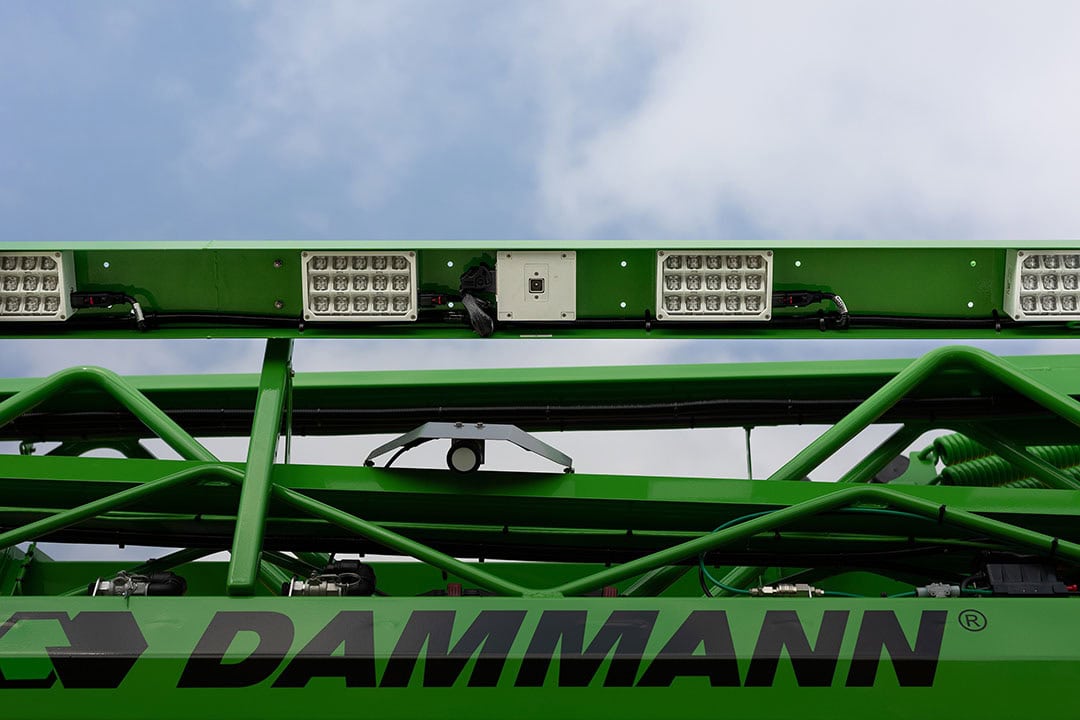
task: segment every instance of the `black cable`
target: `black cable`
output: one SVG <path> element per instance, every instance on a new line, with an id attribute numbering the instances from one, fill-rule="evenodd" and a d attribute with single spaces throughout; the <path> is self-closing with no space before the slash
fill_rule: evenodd
<path id="1" fill-rule="evenodd" d="M 703 331 L 727 330 L 737 332 L 759 329 L 902 329 L 938 329 L 942 330 L 985 329 L 999 332 L 1003 329 L 1019 327 L 1034 331 L 1043 328 L 1059 329 L 1067 323 L 1053 321 L 1020 323 L 998 316 L 982 318 L 964 317 L 928 317 L 901 315 L 827 313 L 819 312 L 808 314 L 775 314 L 770 321 L 732 323 L 719 318 L 715 321 L 680 321 L 671 319 L 659 321 L 650 318 L 581 318 L 567 322 L 500 322 L 499 327 L 511 330 L 528 329 L 532 331 L 573 327 L 585 329 L 638 329 L 655 330 L 664 328 Z M 225 327 L 234 326 L 288 328 L 300 328 L 303 324 L 301 317 L 244 313 L 153 312 L 145 315 L 146 326 L 187 323 Z M 477 332 L 481 332 L 485 321 L 477 315 L 440 311 L 422 312 L 423 321 L 442 324 L 459 322 L 466 317 L 481 323 Z M 81 327 L 112 327 L 128 318 L 100 317 L 75 317 L 72 324 Z M 354 323 L 319 320 L 319 329 L 358 331 Z M 27 321 L 19 325 L 27 329 L 40 328 L 43 332 L 56 333 L 56 324 Z M 398 323 L 366 323 L 364 331 L 374 327 L 400 327 Z"/>
<path id="2" fill-rule="evenodd" d="M 396 453 L 388 460 L 384 466 L 384 468 L 390 468 L 397 458 L 413 446 L 405 445 L 398 449 Z"/>
<path id="3" fill-rule="evenodd" d="M 710 591 L 706 582 L 705 577 L 704 571 L 703 567 L 699 566 L 698 571 L 699 582 L 705 596 L 708 597 L 714 597 Z"/>
<path id="4" fill-rule="evenodd" d="M 481 300 L 470 294 L 465 294 L 462 299 L 462 303 L 467 313 L 470 326 L 474 331 L 482 337 L 490 337 L 494 331 L 494 319 L 485 311 L 489 304 Z"/>
<path id="5" fill-rule="evenodd" d="M 148 323 L 201 323 L 217 325 L 269 326 L 274 327 L 297 327 L 300 323 L 300 318 L 293 316 L 283 316 L 236 313 L 180 313 L 156 312 L 146 315 Z"/>
<path id="6" fill-rule="evenodd" d="M 137 328 L 141 331 L 146 330 L 146 320 L 140 304 L 135 298 L 124 292 L 104 291 L 106 292 L 71 292 L 70 297 L 70 302 L 73 309 L 95 308 L 110 308 L 115 305 L 128 304 L 131 308 L 131 315 L 136 321 Z"/>
<path id="7" fill-rule="evenodd" d="M 987 576 L 985 572 L 978 572 L 963 579 L 960 584 L 960 588 L 961 592 L 967 589 L 973 581 L 985 579 Z"/>

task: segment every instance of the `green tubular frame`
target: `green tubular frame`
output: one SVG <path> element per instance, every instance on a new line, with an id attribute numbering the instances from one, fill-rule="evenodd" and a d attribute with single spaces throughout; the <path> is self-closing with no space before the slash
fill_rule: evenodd
<path id="1" fill-rule="evenodd" d="M 302 323 L 302 253 L 333 253 L 337 251 L 407 252 L 416 254 L 418 289 L 436 296 L 458 293 L 462 271 L 482 263 L 493 267 L 499 250 L 574 251 L 578 277 L 576 300 L 578 322 L 547 324 L 542 334 L 558 337 L 820 337 L 822 330 L 813 312 L 835 313 L 835 304 L 815 303 L 805 323 L 776 323 L 806 313 L 778 306 L 770 323 L 656 323 L 656 263 L 658 251 L 772 251 L 774 290 L 828 291 L 842 296 L 855 319 L 894 315 L 931 321 L 919 324 L 829 323 L 827 337 L 929 337 L 955 339 L 983 337 L 1045 338 L 1075 337 L 1076 331 L 1066 323 L 1013 323 L 1003 314 L 1007 253 L 1018 250 L 1078 250 L 1076 241 L 883 242 L 776 241 L 742 244 L 690 241 L 676 244 L 645 241 L 594 242 L 478 241 L 456 242 L 418 241 L 338 242 L 259 243 L 12 243 L 3 250 L 71 254 L 75 289 L 84 292 L 127 292 L 142 304 L 151 337 L 303 337 L 468 338 L 474 334 L 445 304 L 415 322 L 381 325 L 377 323 Z M 0 323 L 0 337 L 140 337 L 140 331 L 126 319 L 127 309 L 82 308 L 64 322 L 42 323 L 48 327 L 20 328 L 18 323 Z M 496 337 L 534 336 L 529 324 L 497 323 Z"/>
<path id="2" fill-rule="evenodd" d="M 252 594 L 257 577 L 267 510 L 271 493 L 271 473 L 276 455 L 291 370 L 292 341 L 287 339 L 271 339 L 267 344 L 255 413 L 236 525 L 228 583 L 229 594 Z"/>
<path id="3" fill-rule="evenodd" d="M 262 540 L 270 498 L 368 539 L 395 552 L 414 557 L 490 591 L 509 596 L 550 597 L 581 594 L 678 564 L 691 558 L 828 511 L 864 504 L 889 506 L 1036 551 L 1054 553 L 1069 560 L 1080 561 L 1080 546 L 1069 541 L 880 486 L 843 487 L 730 527 L 673 546 L 554 587 L 534 588 L 511 582 L 408 537 L 273 482 L 271 473 L 289 387 L 291 340 L 269 340 L 246 464 L 243 470 L 218 463 L 213 455 L 129 384 L 114 374 L 97 368 L 81 368 L 61 372 L 0 402 L 0 422 L 7 422 L 73 387 L 93 386 L 120 402 L 184 457 L 200 464 L 61 512 L 0 534 L 0 547 L 35 539 L 189 483 L 217 478 L 241 486 L 228 580 L 229 594 L 251 594 L 259 577 Z M 809 473 L 928 378 L 954 368 L 965 368 L 994 380 L 1038 404 L 1041 408 L 1075 425 L 1080 424 L 1080 407 L 1075 400 L 1023 374 L 1007 363 L 983 351 L 959 347 L 937 349 L 909 365 L 770 477 L 770 482 L 798 479 Z M 1075 481 L 990 430 L 973 425 L 965 429 L 1019 467 L 1052 486 L 1076 490 Z M 922 430 L 906 425 L 856 465 L 843 479 L 862 482 Z"/>
<path id="4" fill-rule="evenodd" d="M 99 367 L 77 367 L 40 379 L 0 379 L 0 441 L 21 443 L 20 453 L 0 456 L 0 693 L 10 718 L 111 717 L 119 706 L 153 712 L 163 720 L 216 713 L 270 720 L 326 708 L 396 719 L 447 713 L 480 719 L 573 717 L 698 717 L 713 711 L 765 720 L 865 715 L 1016 717 L 1076 679 L 1075 598 L 986 597 L 986 589 L 950 599 L 917 597 L 913 587 L 970 577 L 972 559 L 996 553 L 1031 556 L 1073 574 L 1080 560 L 1080 481 L 1028 447 L 1080 444 L 1080 355 L 1004 358 L 963 346 L 938 348 L 915 360 L 773 363 L 649 367 L 292 373 L 294 341 L 301 338 L 475 338 L 446 307 L 427 308 L 416 323 L 299 324 L 301 251 L 357 250 L 356 243 L 180 244 L 168 246 L 95 244 L 20 248 L 70 251 L 79 291 L 129 291 L 150 315 L 180 314 L 139 334 L 121 309 L 84 309 L 64 323 L 0 323 L 0 335 L 13 338 L 246 337 L 266 340 L 260 373 L 245 375 L 122 377 Z M 505 249 L 573 249 L 578 263 L 577 321 L 551 325 L 496 323 L 495 337 L 630 338 L 1076 338 L 1075 322 L 1013 323 L 1002 314 L 1005 261 L 1014 243 L 753 243 L 774 251 L 775 289 L 837 292 L 855 312 L 911 322 L 903 327 L 838 325 L 833 304 L 775 313 L 789 324 L 654 323 L 656 243 L 384 243 L 372 249 L 416 251 L 419 291 L 456 293 L 461 272 Z M 818 423 L 829 427 L 765 480 L 507 472 L 293 464 L 292 436 L 404 433 L 428 421 L 513 424 L 528 432 L 720 427 L 753 428 Z M 881 472 L 923 435 L 940 429 L 962 433 L 1042 488 L 947 485 L 928 459 L 890 484 L 880 484 Z M 398 555 L 418 562 L 371 561 L 384 597 L 281 597 L 283 585 L 321 572 L 336 551 Z M 189 579 L 188 597 L 87 597 L 88 581 L 171 570 Z M 52 560 L 38 545 L 23 553 L 17 545 L 38 542 L 158 545 L 174 549 L 146 562 Z M 867 428 L 886 423 L 897 429 L 828 482 L 802 482 Z M 813 583 L 824 597 L 755 597 L 750 590 L 781 581 Z M 245 460 L 224 463 L 196 438 L 245 437 Z M 182 459 L 156 459 L 140 441 L 158 437 Z M 1021 243 L 1024 248 L 1071 249 L 1076 242 Z M 118 649 L 132 626 L 144 640 Z M 691 241 L 678 248 L 707 250 L 716 244 Z M 236 641 L 214 633 L 232 622 Z M 82 457 L 103 448 L 121 458 Z M 36 456 L 35 443 L 60 443 Z M 198 562 L 227 551 L 227 562 Z M 98 701 L 114 691 L 124 704 Z"/>

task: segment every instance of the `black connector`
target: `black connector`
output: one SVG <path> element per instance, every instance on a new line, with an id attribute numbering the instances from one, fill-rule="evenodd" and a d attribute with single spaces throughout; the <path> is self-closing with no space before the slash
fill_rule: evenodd
<path id="1" fill-rule="evenodd" d="M 1037 562 L 1011 562 L 1007 563 L 987 563 L 985 567 L 987 582 L 995 595 L 1016 596 L 1064 596 L 1068 594 L 1065 584 L 1059 581 L 1053 568 Z"/>
<path id="2" fill-rule="evenodd" d="M 461 294 L 492 293 L 496 292 L 496 274 L 494 269 L 486 265 L 481 264 L 465 269 L 460 278 L 460 288 Z"/>
<path id="3" fill-rule="evenodd" d="M 839 322 L 839 327 L 845 327 L 849 324 L 850 318 L 848 309 L 841 297 L 837 294 L 829 292 L 801 290 L 773 292 L 773 308 L 785 307 L 798 308 L 829 300 L 836 306 L 840 313 Z"/>
<path id="4" fill-rule="evenodd" d="M 71 304 L 73 308 L 109 307 L 119 304 L 130 304 L 135 301 L 128 295 L 124 293 L 110 292 L 71 292 Z"/>
<path id="5" fill-rule="evenodd" d="M 116 305 L 131 305 L 131 315 L 136 319 L 137 328 L 141 331 L 146 330 L 146 320 L 139 302 L 134 298 L 126 293 L 114 292 L 72 292 L 70 298 L 72 309 L 102 307 L 107 308 Z"/>

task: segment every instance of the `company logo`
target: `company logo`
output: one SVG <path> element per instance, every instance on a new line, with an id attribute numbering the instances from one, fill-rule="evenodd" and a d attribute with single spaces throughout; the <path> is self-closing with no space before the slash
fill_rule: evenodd
<path id="1" fill-rule="evenodd" d="M 342 678 L 346 687 L 451 687 L 463 679 L 468 687 L 490 687 L 506 681 L 517 687 L 584 687 L 599 679 L 605 687 L 667 687 L 681 677 L 704 677 L 713 687 L 771 687 L 782 657 L 788 657 L 799 687 L 874 686 L 883 657 L 891 663 L 901 687 L 933 686 L 946 622 L 947 611 L 922 610 L 913 640 L 906 634 L 893 610 L 863 611 L 857 627 L 852 658 L 845 674 L 837 675 L 841 646 L 852 624 L 847 610 L 824 610 L 815 639 L 808 637 L 798 611 L 772 610 L 765 612 L 746 670 L 742 675 L 726 610 L 693 610 L 652 656 L 645 656 L 659 613 L 655 610 L 616 610 L 591 634 L 588 611 L 543 610 L 526 642 L 518 640 L 528 612 L 521 610 L 483 610 L 464 629 L 455 610 L 418 610 L 411 613 L 391 646 L 380 647 L 379 658 L 390 654 L 380 675 L 376 667 L 375 614 L 371 611 L 341 611 L 293 654 L 297 641 L 294 623 L 285 613 L 265 611 L 217 611 L 201 636 L 178 677 L 177 688 L 249 687 L 270 681 L 271 688 L 301 688 L 317 677 Z M 34 679 L 0 677 L 0 688 L 51 688 L 58 682 L 65 688 L 117 688 L 148 646 L 131 612 L 34 613 L 22 611 L 0 625 L 0 657 L 4 657 L 3 639 L 17 624 L 58 622 L 70 645 L 44 648 L 54 670 Z M 254 633 L 258 639 L 256 648 L 243 658 L 225 657 L 239 633 Z M 511 677 L 506 675 L 506 662 L 513 646 L 526 647 Z M 966 629 L 974 630 L 978 619 L 963 612 L 956 618 Z"/>

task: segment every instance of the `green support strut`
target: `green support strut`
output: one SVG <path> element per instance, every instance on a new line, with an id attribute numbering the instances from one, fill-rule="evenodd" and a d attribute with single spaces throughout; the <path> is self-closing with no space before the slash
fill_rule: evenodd
<path id="1" fill-rule="evenodd" d="M 290 383 L 292 339 L 269 339 L 267 343 L 252 426 L 244 477 L 238 509 L 226 589 L 230 595 L 253 595 L 259 575 L 259 567 L 266 517 L 271 491 L 271 477 L 281 429 L 282 418 Z"/>

